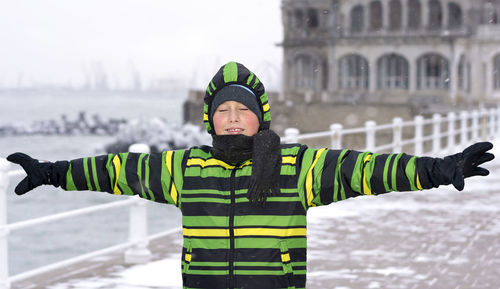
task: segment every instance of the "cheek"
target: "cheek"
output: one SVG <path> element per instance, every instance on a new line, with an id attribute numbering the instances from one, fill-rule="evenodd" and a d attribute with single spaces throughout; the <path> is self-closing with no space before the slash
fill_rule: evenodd
<path id="1" fill-rule="evenodd" d="M 255 114 L 251 113 L 252 114 L 248 114 L 245 118 L 245 122 L 247 126 L 248 133 L 251 135 L 256 134 L 258 131 L 260 125 L 257 117 Z"/>
<path id="2" fill-rule="evenodd" d="M 215 113 L 212 120 L 214 127 L 214 131 L 215 129 L 216 134 L 219 134 L 222 130 L 224 126 L 224 121 L 222 117 L 216 113 L 216 115 Z"/>

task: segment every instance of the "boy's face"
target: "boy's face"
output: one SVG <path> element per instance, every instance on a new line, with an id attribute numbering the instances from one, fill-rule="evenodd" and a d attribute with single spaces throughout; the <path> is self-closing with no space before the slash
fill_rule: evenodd
<path id="1" fill-rule="evenodd" d="M 234 101 L 226 101 L 217 107 L 212 119 L 216 135 L 232 135 L 243 134 L 248 136 L 252 136 L 257 133 L 260 125 L 257 115 L 251 111 L 248 107 L 241 103 Z"/>

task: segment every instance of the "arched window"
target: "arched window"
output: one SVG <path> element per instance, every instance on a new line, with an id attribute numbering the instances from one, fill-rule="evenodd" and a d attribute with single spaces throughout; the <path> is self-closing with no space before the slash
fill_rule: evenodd
<path id="1" fill-rule="evenodd" d="M 434 30 L 440 29 L 442 26 L 442 8 L 440 2 L 437 0 L 430 0 L 429 3 L 429 29 Z"/>
<path id="2" fill-rule="evenodd" d="M 319 25 L 318 15 L 318 11 L 315 9 L 311 8 L 307 10 L 307 16 L 306 21 L 308 29 L 309 28 L 317 28 Z"/>
<path id="3" fill-rule="evenodd" d="M 493 79 L 494 89 L 496 90 L 500 90 L 500 54 L 498 54 L 494 57 L 493 68 Z"/>
<path id="4" fill-rule="evenodd" d="M 377 62 L 377 85 L 378 89 L 408 89 L 409 85 L 409 65 L 407 60 L 403 57 L 399 55 L 394 54 L 391 54 L 380 57 Z"/>
<path id="5" fill-rule="evenodd" d="M 378 30 L 382 28 L 383 22 L 383 20 L 382 5 L 380 1 L 374 1 L 370 3 L 370 29 L 374 30 Z"/>
<path id="6" fill-rule="evenodd" d="M 391 0 L 389 4 L 390 14 L 390 24 L 389 28 L 392 30 L 397 30 L 401 29 L 402 23 L 402 9 L 400 0 Z"/>
<path id="7" fill-rule="evenodd" d="M 457 78 L 458 89 L 464 91 L 469 91 L 470 85 L 470 62 L 467 61 L 464 55 L 463 54 L 460 58 L 458 66 L 458 80 Z"/>
<path id="8" fill-rule="evenodd" d="M 362 32 L 364 28 L 364 9 L 362 5 L 360 5 L 353 7 L 350 14 L 351 26 L 351 32 Z"/>
<path id="9" fill-rule="evenodd" d="M 446 90 L 450 87 L 449 70 L 449 61 L 440 55 L 436 54 L 427 54 L 420 57 L 417 61 L 417 89 L 439 89 Z"/>
<path id="10" fill-rule="evenodd" d="M 408 13 L 407 17 L 408 21 L 408 28 L 412 30 L 415 30 L 420 28 L 421 24 L 421 20 L 422 16 L 421 11 L 421 5 L 420 0 L 408 0 Z"/>
<path id="11" fill-rule="evenodd" d="M 351 54 L 343 57 L 339 60 L 338 69 L 338 74 L 339 88 L 344 89 L 367 89 L 369 81 L 369 72 L 368 61 L 360 55 Z"/>
<path id="12" fill-rule="evenodd" d="M 320 73 L 322 70 L 317 60 L 309 55 L 299 55 L 295 60 L 295 71 L 294 82 L 296 88 L 305 89 L 310 89 L 316 91 L 321 89 L 319 80 L 321 76 Z"/>
<path id="13" fill-rule="evenodd" d="M 450 29 L 459 28 L 463 25 L 463 18 L 462 11 L 461 7 L 457 4 L 453 2 L 449 2 L 451 3 L 448 3 L 448 9 L 449 13 L 448 26 Z"/>

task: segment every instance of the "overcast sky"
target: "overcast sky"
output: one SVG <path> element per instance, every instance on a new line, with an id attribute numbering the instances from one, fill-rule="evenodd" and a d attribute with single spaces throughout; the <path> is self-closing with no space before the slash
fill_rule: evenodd
<path id="1" fill-rule="evenodd" d="M 194 86 L 205 85 L 213 73 L 224 63 L 230 60 L 242 62 L 251 69 L 264 72 L 266 78 L 273 78 L 281 68 L 282 50 L 276 46 L 282 39 L 280 0 L 109 0 L 3 0 L 0 12 L 0 86 L 35 83 L 70 83 L 77 85 L 84 83 L 87 76 L 103 70 L 108 76 L 109 82 L 119 84 L 130 83 L 134 70 L 139 71 L 144 84 L 159 78 L 185 78 Z M 273 83 L 277 79 L 268 79 Z"/>

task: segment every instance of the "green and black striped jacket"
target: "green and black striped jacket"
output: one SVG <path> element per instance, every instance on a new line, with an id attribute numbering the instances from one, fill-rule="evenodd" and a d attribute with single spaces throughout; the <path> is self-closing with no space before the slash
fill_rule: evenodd
<path id="1" fill-rule="evenodd" d="M 279 195 L 268 198 L 265 206 L 250 204 L 246 196 L 252 170 L 252 160 L 235 165 L 225 163 L 213 157 L 210 152 L 210 147 L 205 146 L 182 150 L 148 154 L 125 153 L 71 160 L 63 188 L 67 190 L 86 190 L 103 191 L 120 195 L 138 195 L 151 201 L 172 204 L 182 211 L 184 242 L 182 256 L 183 288 L 306 288 L 306 212 L 310 208 L 361 195 L 373 195 L 394 191 L 422 190 L 416 168 L 416 158 L 405 154 L 376 154 L 346 150 L 311 149 L 299 144 L 281 145 L 282 160 Z"/>

